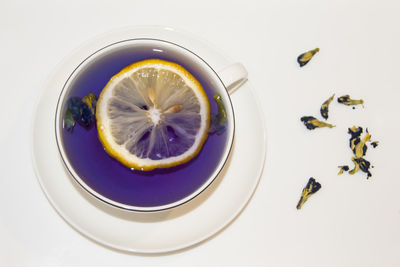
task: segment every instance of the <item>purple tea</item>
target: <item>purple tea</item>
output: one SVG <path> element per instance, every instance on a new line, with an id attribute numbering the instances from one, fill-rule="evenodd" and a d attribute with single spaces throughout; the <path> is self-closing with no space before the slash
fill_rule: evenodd
<path id="1" fill-rule="evenodd" d="M 95 123 L 89 129 L 76 125 L 70 132 L 61 125 L 56 125 L 61 129 L 61 139 L 66 157 L 77 175 L 92 189 L 101 195 L 111 200 L 125 205 L 147 207 L 166 205 L 178 201 L 192 194 L 206 182 L 219 166 L 221 160 L 225 160 L 224 155 L 228 140 L 228 131 L 218 134 L 209 134 L 199 154 L 187 163 L 175 167 L 145 171 L 131 170 L 107 154 L 99 141 Z M 111 77 L 116 74 L 123 68 L 135 62 L 146 59 L 156 58 L 174 62 L 184 67 L 201 83 L 209 99 L 212 114 L 218 113 L 217 105 L 213 98 L 215 91 L 209 81 L 180 59 L 172 56 L 157 47 L 151 48 L 147 47 L 137 48 L 123 47 L 96 59 L 80 70 L 70 85 L 69 90 L 64 99 L 68 99 L 72 97 L 83 97 L 93 92 L 97 97 Z M 64 114 L 67 107 L 64 102 L 60 114 Z"/>

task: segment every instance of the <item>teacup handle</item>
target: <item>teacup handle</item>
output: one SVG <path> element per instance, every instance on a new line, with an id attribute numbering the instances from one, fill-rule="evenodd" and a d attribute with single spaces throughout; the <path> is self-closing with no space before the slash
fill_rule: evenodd
<path id="1" fill-rule="evenodd" d="M 220 71 L 219 70 L 218 75 L 222 81 L 229 93 L 231 94 L 243 84 L 247 81 L 248 73 L 245 67 L 240 63 L 233 63 L 233 64 L 226 67 Z"/>

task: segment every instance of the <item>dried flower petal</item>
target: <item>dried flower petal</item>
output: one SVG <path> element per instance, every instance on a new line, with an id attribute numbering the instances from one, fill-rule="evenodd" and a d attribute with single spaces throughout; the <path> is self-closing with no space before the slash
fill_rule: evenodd
<path id="1" fill-rule="evenodd" d="M 355 146 L 353 150 L 354 155 L 355 153 L 356 158 L 360 158 L 364 156 L 366 153 L 367 149 L 366 142 L 368 142 L 370 140 L 371 136 L 368 131 L 368 129 L 367 128 L 366 133 L 362 140 L 359 141 Z"/>
<path id="2" fill-rule="evenodd" d="M 321 184 L 317 182 L 316 182 L 314 178 L 310 177 L 308 182 L 306 186 L 304 188 L 300 199 L 296 207 L 297 209 L 301 209 L 301 208 L 306 201 L 307 201 L 309 197 L 315 193 L 321 188 Z"/>
<path id="3" fill-rule="evenodd" d="M 366 160 L 363 158 L 359 158 L 353 157 L 352 160 L 355 166 L 354 167 L 349 173 L 350 174 L 354 174 L 358 171 L 360 170 L 366 173 L 367 173 L 367 179 L 372 176 L 371 172 L 369 170 L 370 166 L 371 168 L 370 162 Z"/>
<path id="4" fill-rule="evenodd" d="M 307 128 L 307 129 L 312 130 L 316 128 L 327 127 L 331 128 L 335 127 L 335 126 L 328 123 L 323 122 L 318 120 L 314 117 L 310 116 L 303 116 L 301 119 L 301 120 Z"/>
<path id="5" fill-rule="evenodd" d="M 299 56 L 298 55 L 297 62 L 299 63 L 300 67 L 302 67 L 308 63 L 317 52 L 319 52 L 319 48 L 315 48 L 315 49 L 308 51 L 304 53 Z"/>
<path id="6" fill-rule="evenodd" d="M 371 141 L 371 145 L 374 147 L 372 148 L 376 148 L 378 146 L 379 142 L 380 141 L 374 141 L 372 143 Z"/>
<path id="7" fill-rule="evenodd" d="M 333 100 L 335 95 L 334 93 L 330 98 L 325 101 L 324 102 L 321 107 L 320 110 L 321 116 L 325 119 L 327 120 L 328 119 L 329 105 Z"/>
<path id="8" fill-rule="evenodd" d="M 346 165 L 342 165 L 344 166 L 339 166 L 337 167 L 341 169 L 339 170 L 338 175 L 344 174 L 343 173 L 345 170 L 347 172 L 349 169 L 350 168 Z"/>
<path id="9" fill-rule="evenodd" d="M 355 100 L 351 99 L 349 95 L 346 95 L 339 97 L 338 100 L 339 103 L 350 106 L 358 105 L 362 104 L 361 105 L 365 102 L 361 99 L 359 100 Z"/>

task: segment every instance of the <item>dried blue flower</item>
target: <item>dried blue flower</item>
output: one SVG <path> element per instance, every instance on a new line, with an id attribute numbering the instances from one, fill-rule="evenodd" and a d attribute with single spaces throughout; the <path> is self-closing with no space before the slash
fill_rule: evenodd
<path id="1" fill-rule="evenodd" d="M 351 139 L 359 138 L 363 131 L 363 128 L 361 127 L 353 126 L 353 127 L 348 129 L 348 133 L 351 134 Z"/>
<path id="2" fill-rule="evenodd" d="M 349 145 L 354 154 L 355 151 L 355 148 L 360 141 L 361 140 L 360 137 L 363 131 L 363 129 L 364 128 L 360 127 L 353 126 L 353 127 L 348 129 L 348 133 L 351 134 L 351 137 L 349 141 Z"/>
<path id="3" fill-rule="evenodd" d="M 360 158 L 366 155 L 367 147 L 366 143 L 371 140 L 371 135 L 368 131 L 368 129 L 366 129 L 366 133 L 362 139 L 356 144 L 353 150 L 353 152 L 356 158 Z"/>
<path id="4" fill-rule="evenodd" d="M 301 197 L 296 207 L 297 209 L 301 209 L 301 208 L 306 201 L 307 201 L 309 197 L 315 193 L 321 188 L 321 184 L 317 182 L 316 181 L 315 179 L 311 177 L 308 182 L 304 189 L 303 189 Z"/>
<path id="5" fill-rule="evenodd" d="M 350 174 L 354 174 L 358 171 L 360 170 L 366 173 L 367 173 L 367 179 L 372 176 L 371 172 L 369 170 L 370 166 L 371 168 L 370 162 L 366 160 L 363 158 L 359 158 L 353 157 L 352 160 L 355 166 L 349 173 Z"/>
<path id="6" fill-rule="evenodd" d="M 317 120 L 315 117 L 309 116 L 303 116 L 301 119 L 301 120 L 307 128 L 307 129 L 312 130 L 316 128 L 327 127 L 331 128 L 335 127 L 334 125 Z"/>
<path id="7" fill-rule="evenodd" d="M 330 98 L 325 101 L 324 102 L 321 107 L 320 110 L 321 116 L 325 119 L 327 120 L 328 119 L 329 105 L 333 100 L 335 95 L 334 93 Z"/>
<path id="8" fill-rule="evenodd" d="M 361 99 L 359 100 L 355 100 L 351 99 L 349 95 L 345 95 L 338 98 L 338 103 L 339 103 L 349 106 L 360 105 L 361 103 L 361 105 L 365 102 Z"/>
<path id="9" fill-rule="evenodd" d="M 319 52 L 319 48 L 316 48 L 314 49 L 304 53 L 299 56 L 298 55 L 297 62 L 299 63 L 300 67 L 302 67 L 308 63 L 317 52 Z"/>
<path id="10" fill-rule="evenodd" d="M 366 143 L 370 141 L 371 135 L 366 128 L 366 132 L 363 138 L 361 140 L 361 135 L 363 131 L 362 127 L 353 126 L 353 127 L 348 129 L 348 133 L 351 134 L 350 143 L 350 147 L 353 152 L 354 156 L 352 160 L 354 164 L 354 168 L 348 174 L 354 174 L 360 170 L 367 173 L 367 179 L 372 176 L 369 170 L 370 166 L 370 162 L 363 158 L 367 151 L 367 147 Z"/>

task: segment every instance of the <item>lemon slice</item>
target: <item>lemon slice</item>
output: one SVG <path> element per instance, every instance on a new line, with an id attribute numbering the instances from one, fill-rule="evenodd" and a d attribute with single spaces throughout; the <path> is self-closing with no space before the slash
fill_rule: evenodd
<path id="1" fill-rule="evenodd" d="M 175 63 L 158 59 L 148 59 L 131 64 L 112 77 L 103 89 L 98 100 L 96 110 L 97 127 L 99 138 L 107 153 L 129 168 L 148 171 L 157 168 L 166 168 L 185 163 L 197 155 L 207 137 L 210 121 L 210 105 L 206 94 L 200 83 L 186 70 L 181 66 Z"/>

